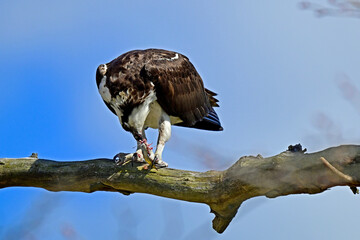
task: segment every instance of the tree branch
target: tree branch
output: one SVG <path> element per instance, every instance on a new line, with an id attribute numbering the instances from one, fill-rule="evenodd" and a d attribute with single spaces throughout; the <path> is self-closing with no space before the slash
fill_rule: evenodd
<path id="1" fill-rule="evenodd" d="M 211 210 L 215 215 L 213 222 L 213 228 L 220 233 L 224 231 L 236 214 L 239 207 L 246 200 L 256 196 L 265 196 L 271 198 L 292 194 L 307 193 L 312 194 L 319 193 L 334 186 L 342 186 L 347 185 L 353 187 L 360 186 L 360 146 L 352 145 L 346 145 L 327 149 L 323 151 L 310 154 L 286 151 L 272 157 L 264 158 L 260 156 L 248 156 L 242 157 L 233 165 L 229 169 L 222 171 L 195 172 L 168 168 L 146 170 L 138 164 L 129 163 L 123 166 L 118 166 L 108 159 L 97 159 L 84 161 L 64 162 L 40 159 L 34 153 L 31 157 L 21 158 L 0 158 L 0 188 L 16 186 L 27 186 L 44 188 L 50 191 L 75 191 L 82 192 L 107 191 L 120 192 L 127 195 L 135 192 L 151 194 L 186 201 L 204 203 L 210 206 Z"/>

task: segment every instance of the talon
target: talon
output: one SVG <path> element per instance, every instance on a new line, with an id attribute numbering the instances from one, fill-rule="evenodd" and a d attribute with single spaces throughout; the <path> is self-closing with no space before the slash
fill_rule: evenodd
<path id="1" fill-rule="evenodd" d="M 156 155 L 152 161 L 151 162 L 149 166 L 151 170 L 153 168 L 157 169 L 157 167 L 155 165 L 158 160 Z"/>
<path id="2" fill-rule="evenodd" d="M 169 165 L 165 162 L 159 159 L 157 155 L 154 157 L 154 158 L 153 162 L 154 166 L 156 169 L 161 168 L 169 167 L 167 166 Z"/>
<path id="3" fill-rule="evenodd" d="M 149 169 L 150 167 L 150 169 L 154 168 L 156 169 L 168 167 L 168 164 L 165 162 L 159 159 L 159 158 L 156 154 L 155 157 L 153 159 L 149 158 L 148 159 L 148 165 L 144 166 L 144 169 Z"/>
<path id="4" fill-rule="evenodd" d="M 162 161 L 160 162 L 159 162 L 154 165 L 156 169 L 157 168 L 158 169 L 159 168 L 163 168 L 168 167 L 168 164 L 166 162 Z"/>

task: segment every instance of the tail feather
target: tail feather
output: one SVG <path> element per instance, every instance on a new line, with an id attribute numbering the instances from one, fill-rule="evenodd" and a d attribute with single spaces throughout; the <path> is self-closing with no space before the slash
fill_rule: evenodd
<path id="1" fill-rule="evenodd" d="M 205 88 L 205 92 L 209 100 L 211 107 L 211 108 L 208 114 L 201 120 L 192 125 L 189 126 L 188 124 L 180 123 L 175 124 L 176 126 L 180 126 L 194 128 L 206 130 L 217 131 L 222 131 L 224 127 L 222 127 L 218 116 L 215 111 L 212 107 L 219 107 L 218 103 L 219 101 L 214 97 L 218 95 L 217 94 Z"/>
<path id="2" fill-rule="evenodd" d="M 217 94 L 213 92 L 212 91 L 205 88 L 205 91 L 212 107 L 219 107 L 218 102 L 220 101 L 218 100 L 214 97 L 218 95 Z"/>
<path id="3" fill-rule="evenodd" d="M 202 120 L 205 120 L 219 126 L 221 125 L 218 117 L 215 111 L 213 110 Z"/>
<path id="4" fill-rule="evenodd" d="M 185 125 L 181 123 L 176 124 L 177 126 L 181 126 L 200 129 L 206 130 L 217 131 L 222 131 L 223 129 L 223 127 L 222 127 L 219 119 L 214 109 L 211 109 L 211 110 L 206 117 L 205 117 L 200 121 L 196 122 L 195 124 L 191 126 Z"/>

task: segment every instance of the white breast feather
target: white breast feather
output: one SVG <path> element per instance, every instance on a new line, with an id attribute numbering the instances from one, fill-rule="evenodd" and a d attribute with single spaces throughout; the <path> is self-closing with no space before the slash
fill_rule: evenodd
<path id="1" fill-rule="evenodd" d="M 150 107 L 151 103 L 155 101 L 157 99 L 155 93 L 152 89 L 149 94 L 146 98 L 144 102 L 140 105 L 132 110 L 131 114 L 129 115 L 129 119 L 128 121 L 129 125 L 138 130 L 142 131 L 142 129 L 144 126 L 145 121 L 150 111 Z"/>
<path id="2" fill-rule="evenodd" d="M 161 107 L 157 101 L 155 101 L 151 103 L 150 107 L 150 111 L 146 119 L 145 123 L 145 127 L 149 127 L 151 128 L 158 129 L 161 118 L 165 116 L 168 116 L 165 112 Z M 170 116 L 170 122 L 172 125 L 178 123 L 182 122 L 182 120 L 178 117 Z"/>
<path id="3" fill-rule="evenodd" d="M 104 76 L 101 81 L 99 85 L 99 92 L 104 101 L 108 103 L 111 101 L 111 95 L 109 89 L 105 86 L 106 82 L 106 76 Z"/>

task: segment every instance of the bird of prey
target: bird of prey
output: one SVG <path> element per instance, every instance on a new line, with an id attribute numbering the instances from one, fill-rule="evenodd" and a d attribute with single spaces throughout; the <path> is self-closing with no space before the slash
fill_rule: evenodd
<path id="1" fill-rule="evenodd" d="M 96 72 L 96 81 L 99 92 L 107 107 L 118 117 L 123 129 L 130 132 L 137 141 L 137 148 L 136 152 L 125 157 L 139 162 L 150 161 L 152 166 L 159 168 L 169 166 L 162 159 L 162 154 L 165 144 L 170 138 L 172 125 L 215 131 L 223 130 L 218 117 L 213 107 L 218 107 L 216 96 L 217 94 L 205 88 L 202 79 L 188 58 L 180 53 L 159 49 L 149 49 L 145 50 L 135 50 L 125 53 L 108 63 L 99 65 Z M 148 127 L 160 130 L 155 154 L 147 141 L 145 131 Z M 121 155 L 117 154 L 114 158 L 120 165 L 124 163 L 119 161 Z"/>

